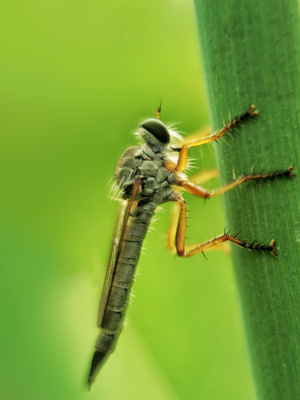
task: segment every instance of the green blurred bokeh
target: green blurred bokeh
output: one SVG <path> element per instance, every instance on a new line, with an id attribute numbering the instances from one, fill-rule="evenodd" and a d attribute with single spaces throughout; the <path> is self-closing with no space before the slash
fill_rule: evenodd
<path id="1" fill-rule="evenodd" d="M 238 311 L 236 292 L 228 254 L 208 253 L 208 262 L 200 255 L 190 259 L 180 259 L 168 253 L 164 246 L 170 206 L 166 204 L 154 225 L 156 232 L 148 235 L 133 290 L 136 299 L 131 302 L 127 315 L 129 322 L 122 332 L 116 350 L 100 373 L 90 394 L 85 387 L 85 379 L 97 334 L 96 321 L 98 303 L 118 205 L 109 199 L 109 183 L 119 156 L 126 147 L 135 143 L 133 132 L 142 119 L 153 116 L 157 104 L 163 99 L 162 121 L 179 123 L 178 130 L 192 132 L 208 123 L 192 2 L 187 0 L 113 2 L 45 1 L 30 0 L 26 2 L 9 2 L 2 8 L 0 28 L 2 38 L 0 75 L 1 85 L 1 285 L 1 352 L 0 397 L 4 399 L 189 399 L 254 399 Z M 208 239 L 225 229 L 219 198 L 208 202 L 186 195 L 190 213 L 188 240 L 196 242 Z M 214 166 L 213 147 L 190 152 L 197 170 Z"/>

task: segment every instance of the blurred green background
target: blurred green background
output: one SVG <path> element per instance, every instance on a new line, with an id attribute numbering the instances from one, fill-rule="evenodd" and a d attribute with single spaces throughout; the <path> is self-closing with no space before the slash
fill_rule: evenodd
<path id="1" fill-rule="evenodd" d="M 163 99 L 162 120 L 167 123 L 179 122 L 178 130 L 191 132 L 208 124 L 207 113 L 192 0 L 183 0 L 114 2 L 53 0 L 45 1 L 30 0 L 26 2 L 11 1 L 2 7 L 0 26 L 2 40 L 0 73 L 1 87 L 1 199 L 1 276 L 0 280 L 1 316 L 0 399 L 189 399 L 253 400 L 252 387 L 229 256 L 219 252 L 207 254 L 208 262 L 202 255 L 180 260 L 165 249 L 165 236 L 169 219 L 170 205 L 165 205 L 154 225 L 155 232 L 148 235 L 133 290 L 135 298 L 131 303 L 127 315 L 128 323 L 121 334 L 116 350 L 104 367 L 89 393 L 84 385 L 98 330 L 96 326 L 97 311 L 118 205 L 109 198 L 110 181 L 119 156 L 127 146 L 135 144 L 134 129 L 145 118 L 152 117 L 159 102 Z M 223 231 L 224 223 L 220 199 L 205 201 L 186 195 L 190 213 L 188 236 L 190 243 L 206 240 Z M 196 170 L 214 166 L 213 146 L 192 150 Z"/>

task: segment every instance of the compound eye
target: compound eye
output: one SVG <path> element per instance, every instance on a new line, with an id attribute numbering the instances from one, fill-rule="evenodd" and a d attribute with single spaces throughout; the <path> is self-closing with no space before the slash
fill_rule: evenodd
<path id="1" fill-rule="evenodd" d="M 141 124 L 140 127 L 144 129 L 150 133 L 158 140 L 162 143 L 167 145 L 170 141 L 170 135 L 167 128 L 160 120 L 154 119 L 148 119 Z"/>

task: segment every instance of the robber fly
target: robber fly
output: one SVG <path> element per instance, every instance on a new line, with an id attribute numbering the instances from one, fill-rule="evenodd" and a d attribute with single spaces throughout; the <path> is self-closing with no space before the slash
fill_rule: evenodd
<path id="1" fill-rule="evenodd" d="M 187 166 L 188 148 L 218 140 L 228 131 L 251 117 L 256 117 L 258 113 L 252 104 L 246 111 L 232 120 L 219 131 L 211 135 L 202 137 L 178 147 L 172 144 L 173 132 L 159 119 L 160 113 L 160 107 L 157 111 L 156 119 L 148 119 L 139 126 L 137 133 L 144 141 L 144 146 L 130 146 L 121 156 L 118 162 L 115 173 L 115 180 L 122 193 L 123 205 L 117 222 L 99 308 L 98 325 L 101 330 L 96 344 L 88 378 L 89 387 L 97 373 L 115 347 L 121 328 L 128 302 L 130 289 L 133 282 L 136 266 L 138 262 L 143 241 L 147 232 L 150 221 L 158 205 L 171 201 L 178 205 L 178 220 L 176 224 L 175 245 L 178 256 L 186 257 L 218 247 L 227 241 L 244 248 L 255 251 L 267 251 L 275 254 L 274 248 L 275 240 L 271 239 L 270 244 L 250 243 L 226 232 L 208 241 L 190 248 L 185 245 L 187 211 L 186 204 L 179 191 L 175 191 L 173 187 L 177 186 L 191 194 L 206 199 L 214 197 L 230 190 L 248 180 L 269 179 L 282 176 L 293 177 L 293 166 L 285 170 L 260 174 L 251 174 L 243 176 L 216 190 L 208 190 L 191 182 L 183 172 Z M 177 157 L 174 162 L 174 153 Z"/>

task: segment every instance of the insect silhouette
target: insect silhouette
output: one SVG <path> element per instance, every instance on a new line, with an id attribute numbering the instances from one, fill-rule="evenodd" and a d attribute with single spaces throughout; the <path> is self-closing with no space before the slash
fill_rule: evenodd
<path id="1" fill-rule="evenodd" d="M 144 141 L 143 146 L 131 146 L 120 157 L 115 172 L 115 180 L 122 193 L 123 202 L 117 221 L 99 308 L 98 326 L 101 330 L 97 340 L 88 378 L 89 387 L 99 370 L 115 347 L 122 325 L 136 266 L 138 262 L 143 241 L 147 232 L 150 221 L 157 207 L 166 202 L 173 202 L 178 205 L 178 214 L 174 232 L 176 253 L 181 257 L 189 257 L 213 248 L 218 248 L 225 242 L 230 242 L 238 246 L 254 251 L 265 251 L 274 254 L 275 239 L 271 240 L 269 244 L 254 242 L 250 243 L 226 232 L 206 242 L 190 247 L 185 245 L 187 211 L 186 204 L 179 191 L 173 190 L 176 186 L 193 195 L 206 199 L 218 196 L 247 181 L 272 179 L 279 177 L 294 177 L 293 167 L 278 171 L 261 174 L 250 174 L 241 177 L 216 190 L 208 190 L 190 181 L 183 172 L 187 166 L 189 148 L 216 141 L 233 128 L 247 120 L 258 115 L 253 104 L 245 112 L 230 121 L 217 132 L 180 145 L 172 145 L 173 131 L 159 120 L 161 108 L 157 110 L 156 119 L 148 119 L 139 126 L 137 133 Z"/>

